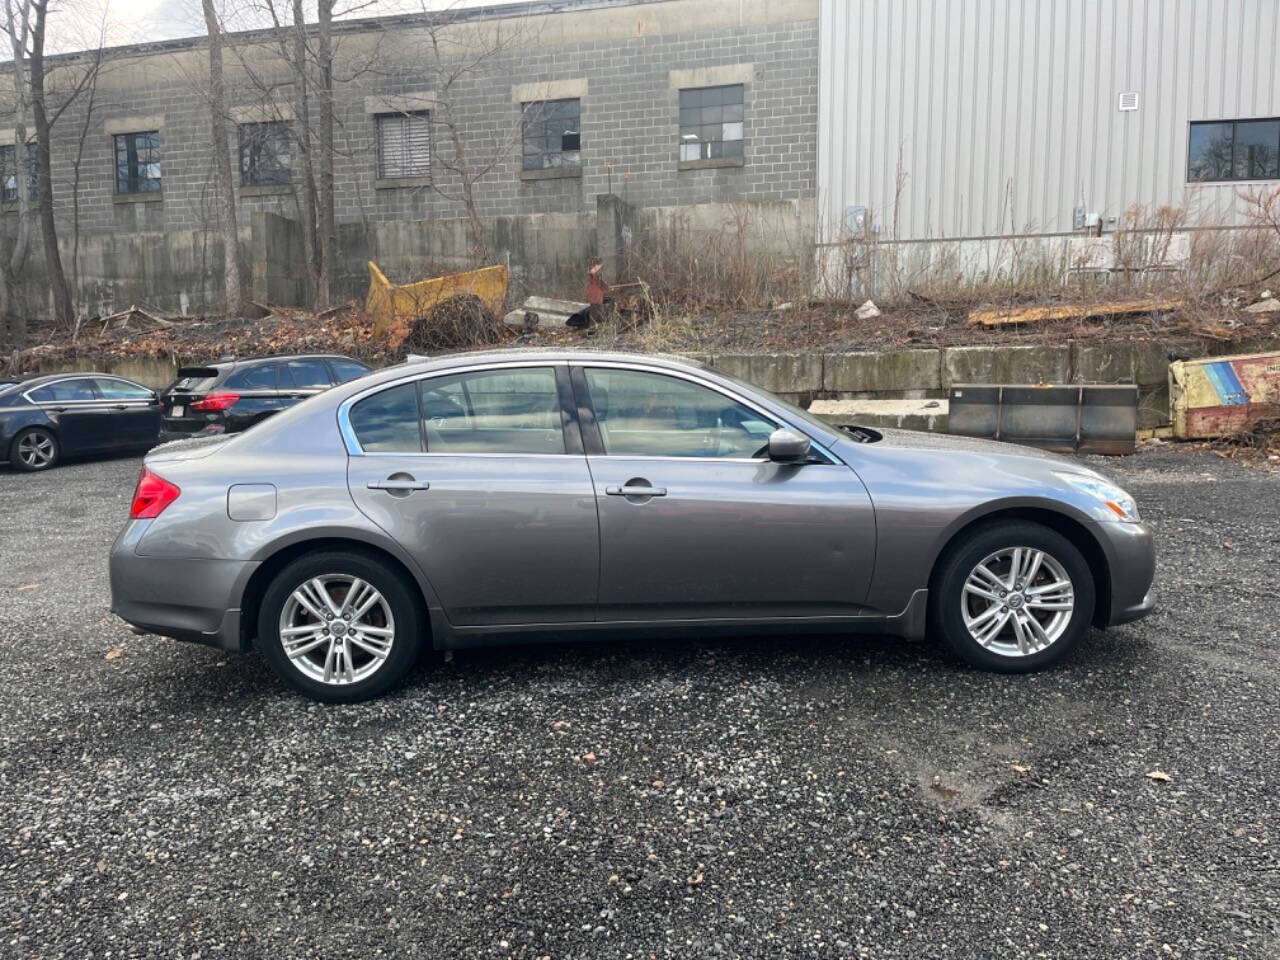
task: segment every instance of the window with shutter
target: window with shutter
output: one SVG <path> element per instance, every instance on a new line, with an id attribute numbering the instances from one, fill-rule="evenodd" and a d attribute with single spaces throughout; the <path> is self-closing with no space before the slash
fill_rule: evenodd
<path id="1" fill-rule="evenodd" d="M 425 112 L 382 114 L 375 116 L 377 131 L 378 155 L 378 180 L 388 180 L 430 177 L 430 149 L 429 112 Z"/>

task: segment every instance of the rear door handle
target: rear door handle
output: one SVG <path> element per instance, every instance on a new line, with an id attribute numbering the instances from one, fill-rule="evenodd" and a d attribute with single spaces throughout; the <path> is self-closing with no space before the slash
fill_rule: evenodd
<path id="1" fill-rule="evenodd" d="M 380 481 L 369 481 L 367 485 L 368 489 L 401 492 L 408 492 L 429 489 L 429 482 L 410 479 L 388 479 Z"/>
<path id="2" fill-rule="evenodd" d="M 643 485 L 625 484 L 627 485 L 615 485 L 606 487 L 606 494 L 610 496 L 637 497 L 659 497 L 666 496 L 667 492 L 666 488 Z"/>

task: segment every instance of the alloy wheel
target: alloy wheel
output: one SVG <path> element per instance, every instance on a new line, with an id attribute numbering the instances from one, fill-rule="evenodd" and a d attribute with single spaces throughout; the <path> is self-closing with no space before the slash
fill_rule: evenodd
<path id="1" fill-rule="evenodd" d="M 990 554 L 976 565 L 965 580 L 960 602 L 965 625 L 971 637 L 985 649 L 1005 657 L 1027 657 L 1046 650 L 1062 637 L 1070 623 L 1075 605 L 1074 586 L 1064 566 L 1048 552 L 1032 547 L 1008 547 Z"/>
<path id="2" fill-rule="evenodd" d="M 23 435 L 18 441 L 17 454 L 21 461 L 28 469 L 37 470 L 46 468 L 53 462 L 56 450 L 53 438 L 48 434 L 42 431 L 33 431 Z"/>
<path id="3" fill-rule="evenodd" d="M 373 585 L 359 577 L 343 574 L 328 574 L 309 578 L 292 591 L 282 609 L 279 622 L 279 634 L 282 648 L 292 665 L 307 677 L 328 685 L 349 685 L 366 679 L 378 671 L 390 655 L 395 638 L 395 623 L 389 603 Z"/>

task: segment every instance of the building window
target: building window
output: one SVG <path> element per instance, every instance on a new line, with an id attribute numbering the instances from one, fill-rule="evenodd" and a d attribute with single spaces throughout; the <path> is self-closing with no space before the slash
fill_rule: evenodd
<path id="1" fill-rule="evenodd" d="M 743 154 L 744 114 L 744 85 L 737 84 L 724 86 L 680 90 L 679 128 L 680 161 L 722 158 L 741 158 Z"/>
<path id="2" fill-rule="evenodd" d="M 292 179 L 291 164 L 292 142 L 288 124 L 280 121 L 240 124 L 239 129 L 239 149 L 241 186 L 257 186 L 288 185 Z"/>
<path id="3" fill-rule="evenodd" d="M 1274 179 L 1280 179 L 1280 118 L 1190 123 L 1188 182 Z"/>
<path id="4" fill-rule="evenodd" d="M 378 179 L 386 180 L 429 177 L 431 170 L 429 112 L 422 111 L 376 115 Z"/>
<path id="5" fill-rule="evenodd" d="M 573 98 L 523 104 L 523 170 L 530 171 L 558 168 L 581 168 L 580 99 Z"/>
<path id="6" fill-rule="evenodd" d="M 161 192 L 161 169 L 160 138 L 158 130 L 139 133 L 118 134 L 114 136 L 116 179 L 116 194 L 123 195 Z"/>
<path id="7" fill-rule="evenodd" d="M 0 203 L 16 203 L 18 199 L 18 184 L 17 169 L 15 161 L 16 149 L 13 145 L 0 146 Z M 38 200 L 37 164 L 36 143 L 28 143 L 26 147 L 28 187 L 28 200 L 33 201 Z"/>

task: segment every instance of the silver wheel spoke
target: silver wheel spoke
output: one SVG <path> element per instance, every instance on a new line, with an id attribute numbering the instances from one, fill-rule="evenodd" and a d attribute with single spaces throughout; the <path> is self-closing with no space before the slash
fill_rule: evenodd
<path id="1" fill-rule="evenodd" d="M 962 586 L 959 599 L 964 624 L 972 639 L 982 647 L 1002 656 L 1021 657 L 1033 655 L 1047 649 L 1065 633 L 1074 612 L 1074 589 L 1070 578 L 1062 564 L 1049 553 L 1039 548 L 1027 546 L 1010 546 L 988 555 L 973 567 Z"/>
<path id="2" fill-rule="evenodd" d="M 312 680 L 326 684 L 343 685 L 357 683 L 373 675 L 387 662 L 396 641 L 396 627 L 390 605 L 374 585 L 358 577 L 346 574 L 325 574 L 309 578 L 297 585 L 286 601 L 280 614 L 279 635 L 281 647 L 295 669 Z"/>

